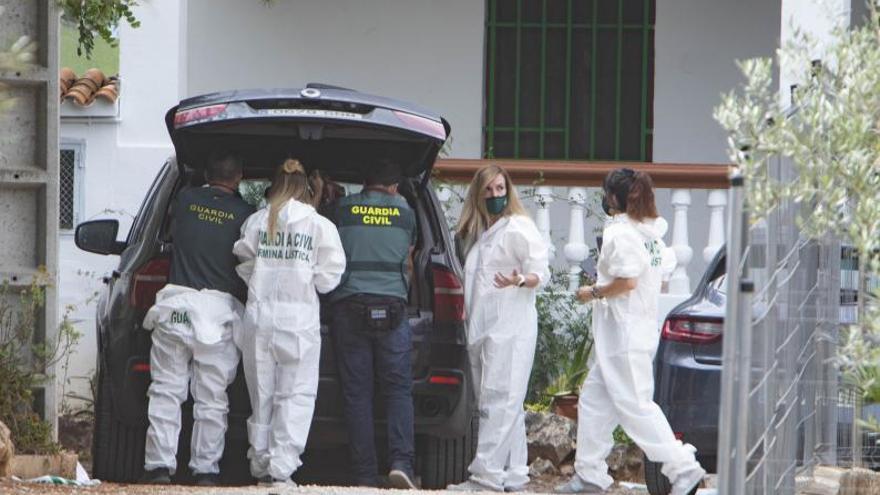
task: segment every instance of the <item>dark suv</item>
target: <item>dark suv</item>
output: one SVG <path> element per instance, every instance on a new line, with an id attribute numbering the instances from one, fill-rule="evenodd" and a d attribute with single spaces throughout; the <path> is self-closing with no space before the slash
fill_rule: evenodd
<path id="1" fill-rule="evenodd" d="M 303 89 L 233 91 L 188 98 L 167 112 L 166 125 L 176 151 L 153 182 L 124 243 L 116 240 L 118 224 L 115 220 L 96 220 L 77 226 L 76 246 L 89 252 L 120 255 L 120 264 L 108 279 L 97 306 L 98 358 L 98 388 L 93 449 L 95 478 L 117 481 L 136 481 L 143 469 L 148 386 L 150 382 L 150 334 L 141 327 L 143 317 L 168 278 L 170 251 L 169 208 L 180 189 L 202 185 L 205 156 L 217 147 L 236 149 L 245 159 L 245 183 L 265 183 L 285 157 L 298 157 L 310 169 L 316 168 L 335 182 L 357 184 L 370 174 L 370 164 L 387 157 L 404 164 L 405 177 L 399 190 L 416 212 L 419 236 L 414 253 L 414 273 L 409 298 L 409 319 L 413 329 L 412 369 L 417 441 L 416 469 L 424 487 L 435 488 L 463 480 L 474 452 L 476 424 L 468 374 L 460 264 L 456 260 L 450 233 L 430 182 L 431 168 L 450 131 L 448 123 L 436 114 L 402 102 L 330 86 L 312 84 Z M 320 383 L 304 468 L 308 468 L 311 453 L 345 445 L 346 437 L 333 343 L 322 325 Z M 245 457 L 247 443 L 245 423 L 250 407 L 241 369 L 230 389 L 229 430 L 220 472 L 227 483 L 250 483 Z M 177 482 L 187 481 L 192 412 L 191 398 L 184 406 L 184 422 L 179 445 Z M 377 418 L 385 418 L 381 401 L 376 401 Z M 336 459 L 336 467 L 348 465 Z"/>
<path id="2" fill-rule="evenodd" d="M 717 472 L 718 433 L 721 398 L 722 340 L 727 297 L 726 270 L 726 249 L 721 249 L 710 263 L 691 297 L 671 310 L 662 326 L 661 339 L 655 359 L 655 400 L 664 411 L 677 437 L 696 447 L 698 460 L 708 472 Z M 840 404 L 837 428 L 839 461 L 851 462 L 851 432 L 853 412 L 852 406 Z M 661 465 L 645 459 L 645 478 L 650 495 L 667 495 L 672 488 L 661 470 Z M 865 431 L 862 443 L 864 466 L 880 471 L 880 434 Z M 863 408 L 865 416 L 880 417 L 880 405 L 870 405 Z M 850 296 L 849 304 L 854 304 L 854 296 Z"/>

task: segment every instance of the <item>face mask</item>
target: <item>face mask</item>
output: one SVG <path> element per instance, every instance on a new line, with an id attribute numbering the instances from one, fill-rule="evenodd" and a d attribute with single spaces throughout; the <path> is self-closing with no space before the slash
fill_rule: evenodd
<path id="1" fill-rule="evenodd" d="M 492 215 L 498 215 L 503 212 L 503 211 L 507 205 L 507 196 L 503 196 L 499 197 L 485 198 L 486 205 L 488 212 Z"/>

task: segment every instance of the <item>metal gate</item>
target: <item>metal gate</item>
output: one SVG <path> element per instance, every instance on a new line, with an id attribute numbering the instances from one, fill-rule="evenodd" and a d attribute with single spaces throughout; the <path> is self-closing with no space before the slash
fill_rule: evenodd
<path id="1" fill-rule="evenodd" d="M 840 313 L 840 243 L 834 238 L 806 239 L 797 228 L 798 204 L 786 199 L 771 212 L 761 212 L 761 220 L 751 221 L 745 191 L 750 185 L 734 172 L 730 192 L 730 233 L 727 258 L 728 294 L 724 334 L 722 393 L 718 459 L 720 493 L 727 495 L 795 493 L 795 477 L 820 463 L 837 464 L 838 394 L 839 379 L 835 359 Z M 768 165 L 768 173 L 782 183 L 793 178 L 792 166 L 784 159 L 776 158 Z"/>

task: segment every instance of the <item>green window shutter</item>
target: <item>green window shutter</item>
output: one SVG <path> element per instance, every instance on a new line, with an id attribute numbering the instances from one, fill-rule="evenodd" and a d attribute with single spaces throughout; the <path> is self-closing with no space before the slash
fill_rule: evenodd
<path id="1" fill-rule="evenodd" d="M 484 133 L 484 145 L 487 156 L 502 158 L 651 161 L 655 0 L 487 0 L 486 111 Z"/>

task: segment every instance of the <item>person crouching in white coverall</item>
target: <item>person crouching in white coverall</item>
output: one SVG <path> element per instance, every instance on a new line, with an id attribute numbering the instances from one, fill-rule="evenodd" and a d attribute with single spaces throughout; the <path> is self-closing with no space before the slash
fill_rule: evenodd
<path id="1" fill-rule="evenodd" d="M 237 267 L 239 275 L 248 283 L 248 297 L 242 331 L 238 339 L 253 412 L 247 423 L 250 446 L 248 456 L 252 475 L 263 485 L 292 485 L 291 476 L 301 464 L 300 457 L 305 447 L 311 423 L 318 386 L 321 339 L 318 293 L 327 293 L 337 286 L 345 269 L 345 254 L 336 228 L 331 221 L 318 214 L 312 205 L 319 203 L 322 185 L 317 173 L 310 179 L 299 161 L 288 158 L 278 169 L 268 194 L 268 205 L 248 218 L 233 251 L 243 263 Z"/>
<path id="2" fill-rule="evenodd" d="M 197 485 L 216 485 L 219 480 L 219 462 L 223 454 L 228 410 L 227 388 L 234 378 L 239 361 L 239 354 L 233 342 L 233 336 L 240 321 L 246 289 L 234 271 L 237 261 L 231 248 L 239 236 L 240 227 L 254 209 L 235 192 L 243 173 L 241 159 L 231 152 L 216 152 L 209 157 L 206 172 L 207 186 L 186 188 L 179 192 L 172 208 L 172 254 L 169 282 L 156 296 L 157 302 L 149 310 L 143 323 L 145 329 L 152 330 L 150 360 L 152 382 L 148 390 L 149 400 L 143 483 L 168 484 L 177 467 L 176 456 L 181 425 L 181 406 L 190 390 L 194 400 L 190 466 Z M 208 218 L 199 211 L 212 211 L 217 214 Z"/>
<path id="3" fill-rule="evenodd" d="M 537 335 L 536 289 L 549 280 L 548 245 L 522 206 L 506 171 L 499 166 L 488 166 L 478 171 L 470 184 L 458 229 L 458 236 L 465 257 L 465 295 L 467 318 L 467 342 L 473 382 L 479 411 L 479 433 L 476 455 L 469 468 L 470 478 L 462 483 L 448 486 L 453 491 L 489 491 L 521 490 L 528 482 L 527 445 L 523 405 L 534 357 Z"/>
<path id="4" fill-rule="evenodd" d="M 665 222 L 657 216 L 651 179 L 646 173 L 618 168 L 605 178 L 603 206 L 612 217 L 604 229 L 597 269 L 597 284 L 579 288 L 577 298 L 584 302 L 594 301 L 593 329 L 596 346 L 587 378 L 581 390 L 578 408 L 578 433 L 574 475 L 570 481 L 556 488 L 556 493 L 601 493 L 613 483 L 605 460 L 613 446 L 613 431 L 619 424 L 651 461 L 663 464 L 662 471 L 672 483 L 672 495 L 685 495 L 695 491 L 706 473 L 695 459 L 695 448 L 677 440 L 663 412 L 654 401 L 653 359 L 659 343 L 658 302 L 664 269 L 668 270 L 676 264 L 660 237 L 660 231 L 665 229 Z"/>

